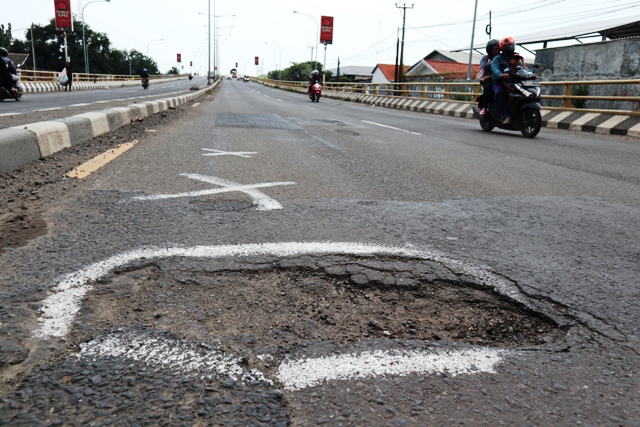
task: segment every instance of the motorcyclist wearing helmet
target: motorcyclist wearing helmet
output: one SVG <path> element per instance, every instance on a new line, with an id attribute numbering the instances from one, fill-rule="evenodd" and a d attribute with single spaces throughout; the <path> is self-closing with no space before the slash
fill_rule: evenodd
<path id="1" fill-rule="evenodd" d="M 504 72 L 500 64 L 503 63 L 509 63 L 509 59 L 513 56 L 515 49 L 515 42 L 513 38 L 509 36 L 506 36 L 500 41 L 499 46 L 501 52 L 492 59 L 491 68 L 494 94 L 494 98 L 497 103 L 500 110 L 501 117 L 505 125 L 510 124 L 511 120 L 509 116 L 507 96 L 502 83 L 502 79 L 508 78 L 509 74 Z"/>
<path id="2" fill-rule="evenodd" d="M 308 93 L 309 95 L 313 86 L 316 82 L 320 82 L 320 74 L 318 70 L 314 70 L 310 73 Z"/>
<path id="3" fill-rule="evenodd" d="M 142 78 L 146 78 L 147 80 L 150 76 L 146 68 L 144 68 L 140 74 L 141 79 Z"/>
<path id="4" fill-rule="evenodd" d="M 478 107 L 481 109 L 480 114 L 482 115 L 486 114 L 486 109 L 493 99 L 493 88 L 491 64 L 494 57 L 500 52 L 499 41 L 494 38 L 487 43 L 486 48 L 487 54 L 482 57 L 480 63 L 480 70 L 477 76 L 483 89 L 483 93 L 478 99 Z"/>
<path id="5" fill-rule="evenodd" d="M 0 78 L 2 79 L 2 83 L 9 88 L 10 87 L 13 92 L 18 92 L 22 87 L 20 78 L 18 74 L 17 68 L 15 64 L 8 56 L 8 51 L 4 47 L 0 47 L 0 57 L 2 60 L 2 64 L 8 72 L 8 76 L 3 70 L 3 74 Z"/>

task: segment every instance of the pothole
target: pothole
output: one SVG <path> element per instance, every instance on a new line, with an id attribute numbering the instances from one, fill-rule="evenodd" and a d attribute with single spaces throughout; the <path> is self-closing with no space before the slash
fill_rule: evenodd
<path id="1" fill-rule="evenodd" d="M 449 270 L 438 263 L 390 258 L 365 258 L 334 256 L 253 264 L 230 262 L 184 262 L 179 269 L 158 264 L 115 274 L 109 283 L 101 283 L 86 298 L 77 324 L 84 326 L 74 328 L 75 339 L 82 341 L 94 331 L 139 324 L 172 332 L 189 341 L 233 340 L 248 345 L 289 348 L 305 342 L 329 341 L 346 346 L 365 340 L 377 339 L 463 342 L 473 345 L 510 348 L 552 343 L 564 334 L 550 319 Z"/>
<path id="2" fill-rule="evenodd" d="M 0 253 L 6 248 L 10 247 L 14 248 L 24 246 L 30 241 L 38 237 L 47 233 L 47 224 L 42 217 L 40 213 L 36 211 L 30 213 L 26 212 L 20 213 L 13 213 L 5 215 L 2 219 L 2 225 L 0 228 Z"/>

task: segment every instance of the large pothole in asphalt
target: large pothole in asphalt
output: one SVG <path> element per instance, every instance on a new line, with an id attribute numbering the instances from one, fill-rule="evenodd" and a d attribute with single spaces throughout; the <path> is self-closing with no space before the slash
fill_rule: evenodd
<path id="1" fill-rule="evenodd" d="M 177 264 L 167 260 L 115 273 L 87 295 L 72 335 L 75 342 L 82 342 L 95 333 L 127 325 L 143 324 L 154 329 L 170 331 L 183 339 L 194 342 L 232 342 L 243 347 L 278 348 L 285 352 L 303 342 L 331 341 L 341 346 L 372 339 L 416 340 L 462 342 L 475 345 L 509 348 L 543 344 L 556 341 L 563 333 L 552 320 L 464 276 L 458 275 L 439 263 L 386 257 L 325 256 L 265 261 L 251 264 L 234 261 L 204 261 L 180 260 Z"/>

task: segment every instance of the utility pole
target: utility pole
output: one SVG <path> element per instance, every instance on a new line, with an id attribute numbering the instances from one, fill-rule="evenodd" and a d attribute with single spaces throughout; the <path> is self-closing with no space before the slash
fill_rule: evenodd
<path id="1" fill-rule="evenodd" d="M 405 32 L 406 14 L 406 8 L 413 9 L 414 5 L 413 3 L 410 7 L 406 6 L 406 3 L 401 6 L 400 7 L 400 3 L 396 3 L 396 8 L 402 9 L 403 20 L 402 33 L 401 51 L 400 56 L 400 68 L 398 73 L 399 77 L 399 82 L 403 83 L 404 79 L 404 67 L 403 63 L 404 45 Z"/>

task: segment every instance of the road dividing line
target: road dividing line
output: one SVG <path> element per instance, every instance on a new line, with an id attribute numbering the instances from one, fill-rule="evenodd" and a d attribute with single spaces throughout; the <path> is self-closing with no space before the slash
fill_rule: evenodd
<path id="1" fill-rule="evenodd" d="M 486 270 L 455 259 L 447 257 L 440 253 L 418 248 L 412 246 L 402 247 L 352 242 L 282 242 L 236 245 L 202 246 L 186 247 L 182 246 L 164 247 L 148 247 L 118 254 L 89 265 L 84 268 L 61 277 L 53 287 L 51 293 L 41 302 L 39 326 L 32 334 L 37 338 L 45 339 L 64 336 L 74 321 L 86 294 L 91 291 L 100 278 L 107 276 L 115 269 L 143 260 L 148 262 L 171 257 L 200 258 L 213 259 L 229 257 L 245 258 L 255 256 L 267 256 L 286 257 L 308 255 L 382 255 L 427 260 L 441 263 L 458 274 L 474 278 L 482 285 L 502 295 L 526 305 L 529 300 L 513 284 Z"/>
<path id="2" fill-rule="evenodd" d="M 494 368 L 503 360 L 506 351 L 488 348 L 472 348 L 460 350 L 428 349 L 419 351 L 381 350 L 352 354 L 336 355 L 298 360 L 286 360 L 281 363 L 277 376 L 279 381 L 283 383 L 286 389 L 295 391 L 304 388 L 316 386 L 330 380 L 345 380 L 364 379 L 387 376 L 405 376 L 413 374 L 423 375 L 441 372 L 451 376 L 462 374 L 487 373 L 495 373 Z"/>
<path id="3" fill-rule="evenodd" d="M 236 156 L 246 158 L 251 158 L 251 155 L 257 154 L 257 152 L 228 152 L 220 150 L 204 148 L 201 149 L 204 151 L 209 151 L 209 153 L 204 153 L 201 155 L 206 156 Z"/>
<path id="4" fill-rule="evenodd" d="M 378 123 L 364 120 L 362 120 L 363 122 L 374 125 L 382 127 L 400 131 L 416 135 L 422 135 L 421 133 L 409 131 L 407 130 L 391 126 Z"/>
<path id="5" fill-rule="evenodd" d="M 82 179 L 88 176 L 130 149 L 138 143 L 138 139 L 134 141 L 122 144 L 115 148 L 99 155 L 72 170 L 66 174 L 67 177 Z"/>

